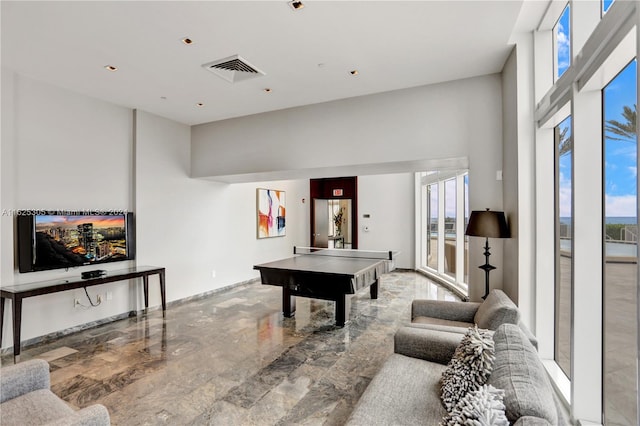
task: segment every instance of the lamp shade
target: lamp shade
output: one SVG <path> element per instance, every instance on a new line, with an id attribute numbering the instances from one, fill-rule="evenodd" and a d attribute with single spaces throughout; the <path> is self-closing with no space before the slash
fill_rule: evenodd
<path id="1" fill-rule="evenodd" d="M 471 236 L 497 238 L 509 238 L 510 236 L 509 229 L 507 225 L 504 212 L 498 211 L 489 211 L 488 209 L 485 211 L 472 211 L 469 220 L 466 230 L 465 235 Z"/>

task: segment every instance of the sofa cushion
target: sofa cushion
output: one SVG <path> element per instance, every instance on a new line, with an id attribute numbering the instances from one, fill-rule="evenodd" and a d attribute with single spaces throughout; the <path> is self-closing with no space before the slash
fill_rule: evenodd
<path id="1" fill-rule="evenodd" d="M 475 323 L 481 328 L 492 330 L 496 330 L 503 323 L 518 324 L 520 316 L 518 308 L 504 292 L 495 288 L 489 294 L 483 303 L 479 306 L 474 318 Z"/>
<path id="2" fill-rule="evenodd" d="M 528 339 L 517 325 L 509 324 L 503 324 L 494 332 L 495 350 L 495 359 L 492 373 L 487 383 L 497 388 L 505 390 L 504 402 L 506 409 L 506 415 L 510 422 L 514 422 L 524 416 L 530 416 L 543 418 L 552 425 L 559 424 L 558 414 L 553 396 L 554 391 L 550 383 L 545 369 L 541 362 L 535 349 Z"/>
<path id="3" fill-rule="evenodd" d="M 41 359 L 32 359 L 25 362 L 7 366 L 2 368 L 0 375 L 0 403 L 39 389 L 50 389 L 49 363 Z"/>
<path id="4" fill-rule="evenodd" d="M 447 411 L 452 411 L 458 401 L 470 391 L 477 390 L 484 384 L 491 373 L 494 357 L 494 342 L 490 333 L 475 326 L 468 330 L 457 348 L 442 377 L 442 384 L 441 399 Z"/>
<path id="5" fill-rule="evenodd" d="M 13 425 L 20 426 L 43 425 L 56 419 L 74 414 L 74 410 L 68 406 L 54 394 L 50 390 L 40 389 L 3 402 L 0 406 L 0 425 L 7 426 Z"/>
<path id="6" fill-rule="evenodd" d="M 440 318 L 419 316 L 412 319 L 412 325 L 423 326 L 423 325 L 429 328 L 437 330 L 460 333 L 465 334 L 469 327 L 473 327 L 474 323 L 463 322 L 459 321 L 454 321 Z"/>
<path id="7" fill-rule="evenodd" d="M 532 344 L 537 351 L 538 348 L 538 341 L 536 337 L 521 320 L 520 322 L 519 320 L 518 324 L 520 328 L 523 332 L 524 334 Z"/>
<path id="8" fill-rule="evenodd" d="M 412 321 L 418 317 L 442 318 L 450 321 L 454 321 L 470 323 L 474 323 L 474 317 L 480 304 L 476 302 L 467 302 L 443 300 L 414 299 L 411 305 L 411 317 Z"/>
<path id="9" fill-rule="evenodd" d="M 505 407 L 503 403 L 503 399 L 504 391 L 495 388 L 489 385 L 484 385 L 477 390 L 467 393 L 456 405 L 453 410 L 441 421 L 441 426 L 477 425 L 478 426 L 510 426 L 505 414 Z"/>
<path id="10" fill-rule="evenodd" d="M 425 361 L 397 354 L 392 354 L 372 380 L 358 402 L 347 423 L 349 425 L 373 426 L 378 425 L 437 425 L 447 413 L 440 402 L 439 395 L 439 380 L 446 367 L 441 364 Z"/>
<path id="11" fill-rule="evenodd" d="M 445 365 L 451 360 L 464 335 L 459 333 L 453 333 L 410 326 L 402 327 L 394 334 L 394 352 L 400 354 L 416 358 L 439 363 Z"/>
<path id="12" fill-rule="evenodd" d="M 519 419 L 514 424 L 514 426 L 551 426 L 551 424 L 544 419 L 537 417 L 528 416 L 524 416 Z"/>

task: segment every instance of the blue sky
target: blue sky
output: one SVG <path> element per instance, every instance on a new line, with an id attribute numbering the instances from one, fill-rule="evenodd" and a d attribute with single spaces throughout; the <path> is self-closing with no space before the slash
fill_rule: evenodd
<path id="1" fill-rule="evenodd" d="M 603 3 L 603 11 L 606 12 L 611 4 L 612 4 L 614 0 L 604 0 Z"/>
<path id="2" fill-rule="evenodd" d="M 605 139 L 605 178 L 606 216 L 635 216 L 637 189 L 637 141 L 618 141 Z M 605 121 L 612 120 L 625 121 L 621 115 L 625 105 L 632 108 L 637 102 L 637 61 L 633 61 L 614 79 L 603 89 L 604 105 L 604 113 Z"/>
<path id="3" fill-rule="evenodd" d="M 572 217 L 571 207 L 572 209 L 572 187 L 571 183 L 572 175 L 572 156 L 567 154 L 560 157 L 559 162 L 559 213 L 560 217 Z M 567 130 L 566 136 L 567 138 L 571 137 L 572 127 L 572 118 L 570 115 L 558 125 L 560 131 Z"/>
<path id="4" fill-rule="evenodd" d="M 605 182 L 604 186 L 605 196 L 605 213 L 607 217 L 618 216 L 636 216 L 637 180 L 637 141 L 613 141 L 605 138 L 604 159 Z M 603 93 L 604 117 L 605 121 L 612 120 L 624 121 L 622 117 L 622 112 L 625 105 L 632 108 L 637 102 L 637 61 L 633 61 L 604 88 Z M 560 18 L 557 25 L 557 46 L 556 50 L 558 67 L 558 76 L 562 75 L 570 65 L 570 32 L 569 21 L 570 11 L 567 7 Z M 569 156 L 560 159 L 560 216 L 570 216 L 571 196 L 570 188 L 571 168 L 571 161 Z M 603 11 L 607 10 L 613 1 L 607 0 L 603 2 Z M 571 120 L 569 119 L 560 124 L 561 129 L 571 125 Z"/>
<path id="5" fill-rule="evenodd" d="M 557 42 L 556 49 L 558 69 L 557 70 L 557 77 L 560 77 L 566 70 L 570 64 L 570 7 L 567 5 L 557 24 Z"/>

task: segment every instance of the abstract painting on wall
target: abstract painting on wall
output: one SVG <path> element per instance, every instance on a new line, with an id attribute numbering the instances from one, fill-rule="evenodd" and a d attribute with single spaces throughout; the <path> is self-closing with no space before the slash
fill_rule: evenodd
<path id="1" fill-rule="evenodd" d="M 258 239 L 263 238 L 285 236 L 286 227 L 285 216 L 286 211 L 285 204 L 285 191 L 257 188 L 257 226 L 258 230 L 257 235 Z"/>

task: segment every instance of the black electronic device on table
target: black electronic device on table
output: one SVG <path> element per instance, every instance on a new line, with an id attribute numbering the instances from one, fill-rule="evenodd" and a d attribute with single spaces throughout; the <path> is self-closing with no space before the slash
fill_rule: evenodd
<path id="1" fill-rule="evenodd" d="M 82 279 L 86 279 L 97 278 L 101 276 L 106 275 L 106 271 L 104 270 L 92 270 L 94 271 L 90 271 L 82 272 L 81 277 Z"/>

